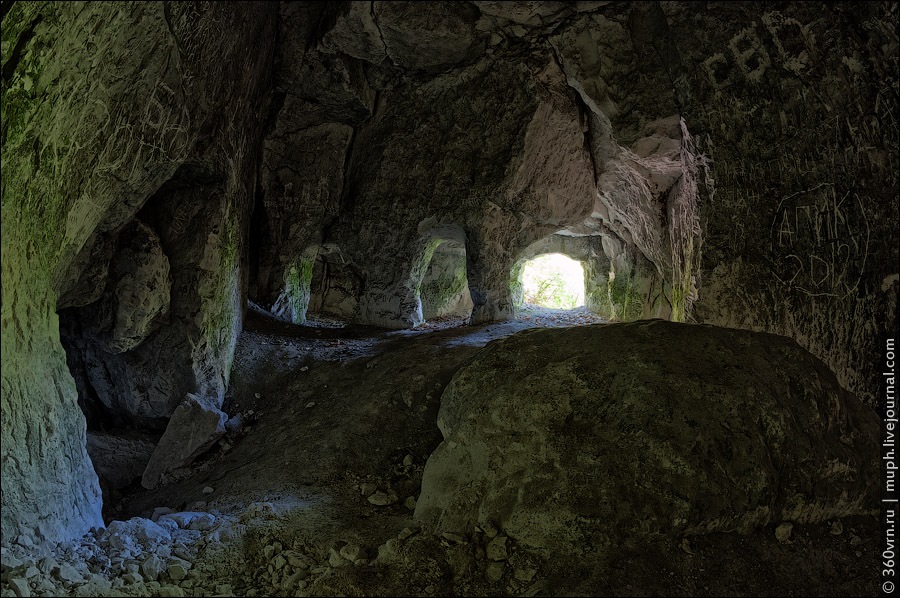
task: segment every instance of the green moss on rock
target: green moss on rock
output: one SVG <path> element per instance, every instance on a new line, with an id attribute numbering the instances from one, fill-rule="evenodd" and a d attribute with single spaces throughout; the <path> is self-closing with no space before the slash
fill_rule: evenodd
<path id="1" fill-rule="evenodd" d="M 428 305 L 430 310 L 436 313 L 440 312 L 458 299 L 460 294 L 464 292 L 467 288 L 465 256 L 461 254 L 456 261 L 455 267 L 449 272 L 445 271 L 423 283 L 420 290 L 420 294 L 423 305 Z"/>
<path id="2" fill-rule="evenodd" d="M 633 321 L 641 318 L 644 312 L 645 304 L 644 298 L 633 276 L 621 274 L 612 278 L 607 282 L 597 282 L 588 292 L 586 299 L 587 306 L 594 312 L 611 320 L 627 322 Z"/>
<path id="3" fill-rule="evenodd" d="M 285 273 L 285 292 L 290 312 L 291 321 L 296 324 L 305 322 L 310 300 L 310 291 L 315 258 L 303 257 L 288 267 Z"/>

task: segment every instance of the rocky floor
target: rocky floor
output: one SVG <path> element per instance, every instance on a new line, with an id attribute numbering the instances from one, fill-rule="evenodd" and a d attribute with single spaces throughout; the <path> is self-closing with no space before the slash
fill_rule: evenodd
<path id="1" fill-rule="evenodd" d="M 554 558 L 529 552 L 496 529 L 473 529 L 469 533 L 434 536 L 419 529 L 412 517 L 425 461 L 442 439 L 435 423 L 442 391 L 457 369 L 486 343 L 530 327 L 579 325 L 598 321 L 586 311 L 561 312 L 531 308 L 518 321 L 473 327 L 452 318 L 403 332 L 347 326 L 323 319 L 304 327 L 282 323 L 251 310 L 237 350 L 225 410 L 241 419 L 211 453 L 152 492 L 135 487 L 108 507 L 109 527 L 86 536 L 80 545 L 62 546 L 49 556 L 28 547 L 2 555 L 2 596 L 57 595 L 263 596 L 284 595 L 874 595 L 877 590 L 877 519 L 860 518 L 817 525 L 762 529 L 748 536 L 721 534 L 684 539 L 662 538 L 655 545 L 624 546 L 614 562 L 593 557 L 588 547 L 574 547 L 580 557 Z"/>

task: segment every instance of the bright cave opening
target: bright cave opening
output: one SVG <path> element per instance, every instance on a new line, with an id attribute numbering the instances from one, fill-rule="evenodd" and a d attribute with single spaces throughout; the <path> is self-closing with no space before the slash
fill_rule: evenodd
<path id="1" fill-rule="evenodd" d="M 527 261 L 522 269 L 522 286 L 524 303 L 552 309 L 572 309 L 585 305 L 584 267 L 581 262 L 559 253 L 552 253 L 538 256 Z"/>

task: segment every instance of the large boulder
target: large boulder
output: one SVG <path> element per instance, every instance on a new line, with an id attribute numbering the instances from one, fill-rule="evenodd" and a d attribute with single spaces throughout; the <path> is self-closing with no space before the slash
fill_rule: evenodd
<path id="1" fill-rule="evenodd" d="M 186 398 L 175 410 L 165 432 L 156 447 L 142 476 L 142 485 L 147 488 L 152 488 L 158 485 L 166 473 L 178 468 L 192 463 L 194 459 L 208 450 L 221 437 L 225 434 L 225 423 L 229 417 L 219 409 L 219 403 L 217 397 L 201 396 L 189 393 Z"/>
<path id="2" fill-rule="evenodd" d="M 158 327 L 159 317 L 169 310 L 171 281 L 169 261 L 161 247 L 157 235 L 148 227 L 138 220 L 124 229 L 123 245 L 113 260 L 113 267 L 117 275 L 113 293 L 115 305 L 113 326 L 108 344 L 111 352 L 118 353 L 135 348 Z"/>
<path id="3" fill-rule="evenodd" d="M 415 517 L 442 531 L 467 531 L 475 524 L 492 523 L 531 547 L 564 552 L 587 546 L 597 549 L 661 535 L 686 535 L 725 531 L 748 532 L 756 527 L 779 521 L 810 522 L 872 511 L 878 507 L 878 416 L 838 384 L 834 376 L 820 361 L 787 338 L 760 333 L 651 320 L 636 323 L 524 332 L 491 344 L 456 374 L 443 396 L 438 422 L 445 439 L 427 462 Z"/>

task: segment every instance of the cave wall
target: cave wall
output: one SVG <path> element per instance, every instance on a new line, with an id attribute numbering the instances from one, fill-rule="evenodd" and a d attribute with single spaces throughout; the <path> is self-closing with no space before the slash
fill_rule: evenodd
<path id="1" fill-rule="evenodd" d="M 457 244 L 444 242 L 435 249 L 421 282 L 420 295 L 424 320 L 449 316 L 458 316 L 469 317 L 473 307 L 467 281 L 465 249 Z"/>
<path id="2" fill-rule="evenodd" d="M 259 196 L 256 208 L 261 225 L 253 242 L 259 247 L 252 298 L 281 317 L 298 323 L 304 321 L 310 298 L 310 271 L 316 251 L 325 239 L 325 230 L 333 224 L 339 212 L 345 176 L 345 164 L 355 127 L 371 115 L 375 93 L 366 80 L 361 62 L 353 57 L 321 51 L 312 41 L 331 14 L 324 3 L 281 3 L 278 30 L 279 41 L 275 57 L 275 94 L 262 153 Z"/>
<path id="3" fill-rule="evenodd" d="M 630 318 L 662 317 L 773 332 L 793 337 L 835 369 L 842 383 L 871 402 L 877 387 L 873 359 L 885 334 L 896 326 L 897 244 L 896 6 L 890 3 L 832 4 L 825 12 L 811 5 L 789 6 L 776 3 L 474 3 L 479 13 L 460 6 L 432 11 L 403 3 L 354 2 L 323 11 L 304 48 L 302 69 L 343 73 L 326 94 L 285 78 L 285 89 L 296 88 L 317 120 L 299 124 L 303 140 L 320 133 L 323 120 L 353 128 L 338 141 L 316 145 L 331 166 L 346 147 L 344 166 L 318 187 L 330 207 L 303 238 L 277 247 L 302 246 L 321 237 L 338 241 L 362 275 L 356 320 L 388 326 L 410 326 L 417 320 L 408 280 L 424 242 L 420 222 L 429 218 L 464 227 L 474 321 L 509 318 L 514 308 L 507 286 L 515 255 L 536 240 L 557 231 L 603 235 L 616 275 L 607 291 L 607 309 Z M 556 152 L 566 154 L 566 181 L 543 180 L 556 165 L 545 158 Z M 416 23 L 431 29 L 434 40 L 418 39 L 411 31 Z M 540 127 L 550 123 L 566 134 L 550 135 Z M 299 212 L 316 212 L 312 199 Z M 636 297 L 653 297 L 638 310 Z M 297 251 L 282 251 L 286 262 Z"/>
<path id="4" fill-rule="evenodd" d="M 98 483 L 85 449 L 85 420 L 77 405 L 76 392 L 60 341 L 57 308 L 89 304 L 95 292 L 71 293 L 83 276 L 103 279 L 102 251 L 96 248 L 131 222 L 140 208 L 188 159 L 200 159 L 223 174 L 227 208 L 222 217 L 224 242 L 202 257 L 212 273 L 205 281 L 204 327 L 197 341 L 196 368 L 214 368 L 226 377 L 240 321 L 242 278 L 239 273 L 245 218 L 256 171 L 254 121 L 259 117 L 260 91 L 268 75 L 275 20 L 270 4 L 14 3 L 3 16 L 3 68 L 2 315 L 2 543 L 61 540 L 76 536 L 101 523 Z"/>
<path id="5" fill-rule="evenodd" d="M 703 204 L 703 275 L 695 317 L 703 322 L 787 335 L 824 360 L 836 373 L 840 383 L 873 405 L 880 385 L 877 364 L 887 335 L 895 334 L 898 284 L 898 72 L 897 3 L 880 2 L 860 4 L 707 3 L 702 9 L 676 3 L 663 3 L 672 32 L 686 64 L 690 64 L 691 121 L 705 151 L 712 157 L 716 193 Z"/>
<path id="6" fill-rule="evenodd" d="M 84 310 L 71 321 L 94 326 L 92 356 L 122 377 L 176 363 L 179 381 L 134 402 L 125 387 L 104 391 L 114 410 L 166 418 L 189 386 L 206 403 L 222 398 L 248 287 L 253 299 L 297 322 L 311 308 L 386 327 L 413 327 L 423 318 L 419 293 L 436 242 L 447 229 L 464 248 L 473 322 L 503 319 L 515 314 L 509 276 L 519 253 L 554 232 L 600 236 L 612 272 L 606 294 L 627 319 L 658 316 L 773 332 L 792 337 L 834 369 L 841 383 L 871 403 L 878 385 L 874 356 L 895 322 L 898 283 L 897 4 L 891 2 L 823 5 L 737 2 L 540 3 L 288 2 L 191 4 L 13 3 L 3 17 L 2 375 L 3 543 L 21 534 L 39 539 L 70 537 L 99 522 L 98 491 L 84 447 L 84 425 L 60 340 L 57 310 Z M 121 252 L 155 255 L 154 235 L 169 267 L 170 296 L 144 306 L 128 288 Z M 125 226 L 150 228 L 144 248 L 134 253 L 121 238 Z M 165 280 L 159 258 L 156 271 L 130 280 Z"/>
<path id="7" fill-rule="evenodd" d="M 360 294 L 361 278 L 354 265 L 347 260 L 338 247 L 331 245 L 324 245 L 318 249 L 311 276 L 309 311 L 335 317 L 350 322 L 356 314 Z"/>
<path id="8" fill-rule="evenodd" d="M 401 81 L 391 90 L 382 92 L 374 118 L 358 131 L 349 165 L 347 218 L 341 221 L 337 230 L 355 263 L 365 263 L 366 287 L 358 314 L 361 320 L 394 327 L 409 322 L 416 302 L 407 280 L 426 246 L 430 226 L 458 226 L 464 231 L 468 282 L 474 305 L 473 320 L 480 321 L 511 315 L 507 275 L 516 251 L 569 222 L 578 223 L 589 213 L 594 186 L 579 120 L 578 106 L 555 64 L 539 57 L 523 63 L 490 57 L 420 83 Z"/>
<path id="9" fill-rule="evenodd" d="M 698 253 L 690 244 L 700 233 L 696 208 L 696 190 L 686 183 L 697 168 L 686 160 L 693 150 L 664 66 L 641 52 L 632 37 L 656 15 L 633 18 L 630 8 L 603 3 L 473 3 L 347 2 L 328 5 L 289 3 L 281 5 L 282 40 L 277 54 L 276 83 L 278 94 L 266 139 L 258 215 L 262 223 L 255 302 L 299 322 L 309 291 L 305 252 L 321 243 L 337 243 L 362 277 L 354 320 L 390 327 L 407 327 L 419 323 L 416 277 L 429 243 L 429 226 L 457 226 L 463 230 L 474 322 L 501 320 L 515 315 L 508 280 L 515 256 L 533 242 L 558 231 L 615 236 L 623 256 L 647 262 L 663 282 L 659 295 L 675 319 L 684 319 L 696 294 Z M 631 97 L 636 93 L 655 96 L 643 104 Z"/>

